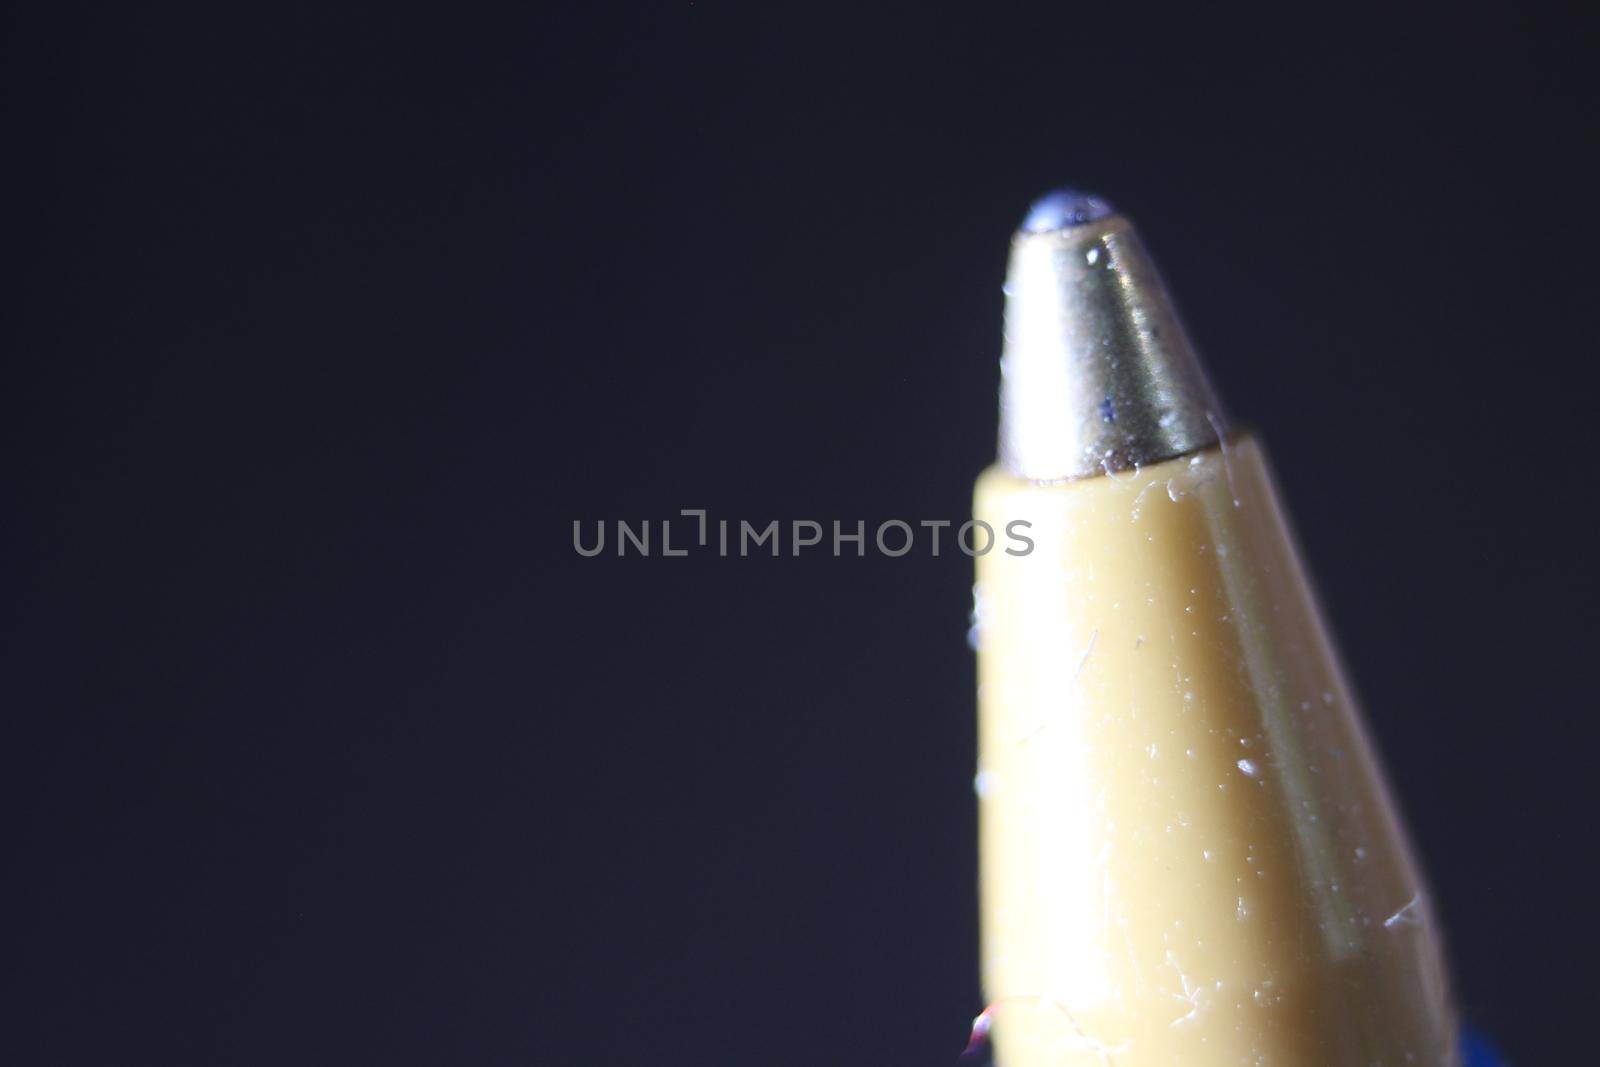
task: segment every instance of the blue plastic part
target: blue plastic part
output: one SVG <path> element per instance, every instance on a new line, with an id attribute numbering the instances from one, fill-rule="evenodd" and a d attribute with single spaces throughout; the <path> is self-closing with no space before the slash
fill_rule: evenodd
<path id="1" fill-rule="evenodd" d="M 1480 1035 L 1468 1029 L 1463 1031 L 1461 1044 L 1463 1067 L 1503 1067 L 1503 1061 L 1491 1045 Z"/>

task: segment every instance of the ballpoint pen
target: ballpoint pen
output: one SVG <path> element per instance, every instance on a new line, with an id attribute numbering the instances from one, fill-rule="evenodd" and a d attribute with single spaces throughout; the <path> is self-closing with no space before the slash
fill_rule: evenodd
<path id="1" fill-rule="evenodd" d="M 973 602 L 979 665 L 979 769 L 982 972 L 988 1007 L 978 1020 L 1000 1067 L 1279 1065 L 1286 1067 L 1452 1066 L 1463 1062 L 1438 929 L 1426 886 L 1294 543 L 1261 445 L 1227 418 L 1148 255 L 1129 221 L 1100 198 L 1066 189 L 1037 202 L 1013 239 L 1007 278 L 998 462 L 978 480 L 974 514 L 997 528 L 1022 520 L 1034 549 L 979 556 Z"/>

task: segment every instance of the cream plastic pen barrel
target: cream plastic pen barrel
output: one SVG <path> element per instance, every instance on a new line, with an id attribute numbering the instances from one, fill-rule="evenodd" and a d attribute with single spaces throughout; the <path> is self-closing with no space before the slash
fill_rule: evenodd
<path id="1" fill-rule="evenodd" d="M 1127 220 L 1096 197 L 1065 191 L 1039 201 L 1013 240 L 1007 287 L 999 462 L 977 482 L 975 515 L 998 531 L 1022 519 L 1031 552 L 1009 538 L 978 560 L 975 607 L 980 692 L 979 791 L 984 1015 L 997 1067 L 1368 1067 L 1459 1063 L 1440 937 L 1425 885 L 1295 546 L 1262 446 L 1227 421 L 1143 246 Z"/>

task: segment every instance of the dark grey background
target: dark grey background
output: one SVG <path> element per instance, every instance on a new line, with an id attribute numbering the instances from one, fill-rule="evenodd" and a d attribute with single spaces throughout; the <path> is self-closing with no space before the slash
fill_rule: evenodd
<path id="1" fill-rule="evenodd" d="M 513 14 L 285 6 L 174 14 L 37 5 L 9 13 L 4 64 L 9 287 L 4 339 L 6 835 L 7 1064 L 951 1064 L 976 1010 L 972 664 L 964 640 L 971 574 L 965 558 L 579 559 L 570 546 L 572 519 L 658 519 L 697 505 L 727 518 L 960 518 L 992 447 L 1001 279 L 1008 233 L 1033 194 L 1067 179 L 1106 192 L 1141 223 L 1232 406 L 1267 439 L 1438 893 L 1466 1011 L 1523 1063 L 1576 1062 L 1592 1009 L 1596 591 L 1593 544 L 1595 26 L 1561 10 L 1459 7 L 1441 16 L 1258 16 L 1148 7 L 746 9 L 681 3 Z"/>

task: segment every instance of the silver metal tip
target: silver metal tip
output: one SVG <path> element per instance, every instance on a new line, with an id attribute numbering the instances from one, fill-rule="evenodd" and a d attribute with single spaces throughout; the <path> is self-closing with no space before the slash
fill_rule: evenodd
<path id="1" fill-rule="evenodd" d="M 1132 469 L 1218 445 L 1228 422 L 1157 271 L 1131 224 L 1100 197 L 1064 189 L 1037 200 L 1014 237 L 1007 277 L 999 453 L 1000 465 L 1016 475 L 1040 481 L 1066 480 Z"/>
<path id="2" fill-rule="evenodd" d="M 1106 200 L 1091 193 L 1063 186 L 1035 200 L 1022 223 L 1021 230 L 1028 233 L 1042 233 L 1070 228 L 1105 219 L 1116 213 L 1116 209 Z"/>

